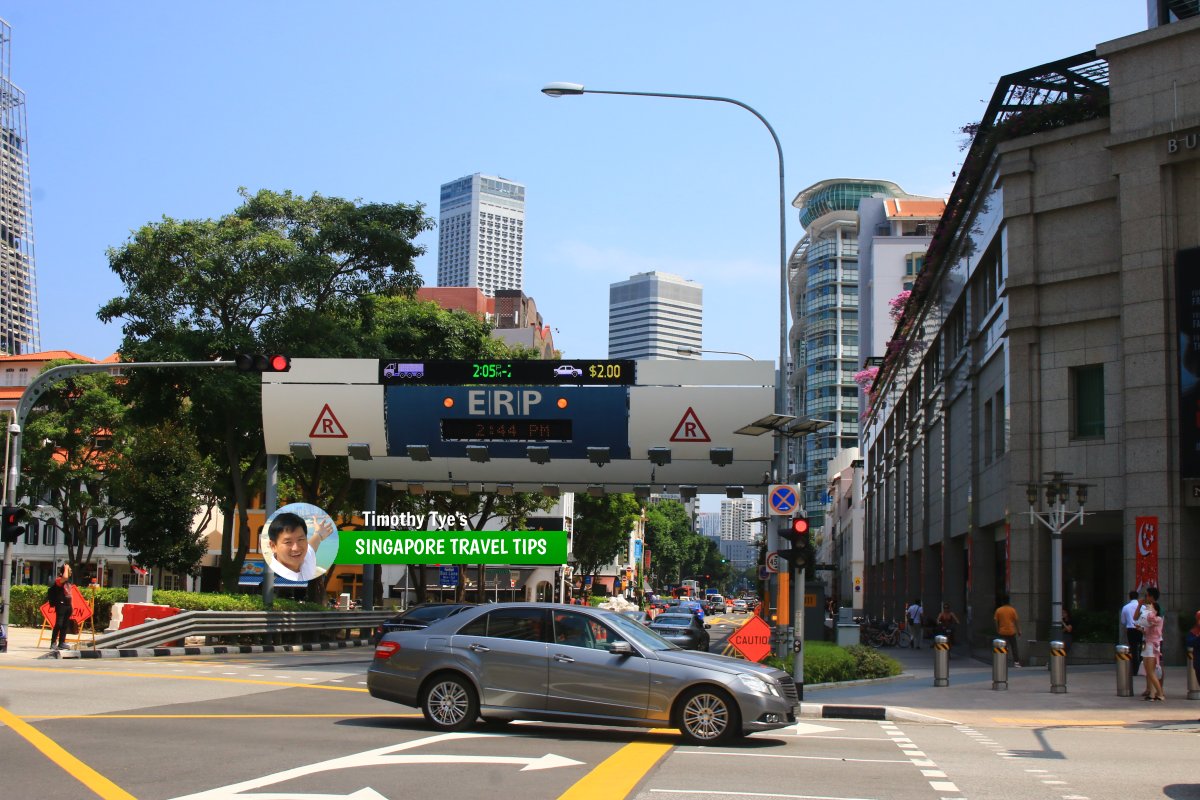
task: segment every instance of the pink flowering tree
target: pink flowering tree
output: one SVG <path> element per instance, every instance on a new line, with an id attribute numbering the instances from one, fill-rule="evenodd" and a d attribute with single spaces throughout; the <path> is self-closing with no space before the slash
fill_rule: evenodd
<path id="1" fill-rule="evenodd" d="M 888 301 L 889 309 L 889 315 L 893 321 L 899 321 L 905 307 L 912 293 L 910 290 L 905 290 Z"/>

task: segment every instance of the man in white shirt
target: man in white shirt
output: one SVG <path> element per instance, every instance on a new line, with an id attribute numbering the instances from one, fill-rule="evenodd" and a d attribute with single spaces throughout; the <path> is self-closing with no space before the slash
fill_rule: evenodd
<path id="1" fill-rule="evenodd" d="M 309 581 L 325 571 L 316 564 L 316 549 L 331 531 L 325 529 L 330 526 L 325 525 L 312 536 L 310 541 L 306 524 L 303 518 L 291 512 L 284 512 L 277 515 L 271 522 L 268 532 L 269 545 L 272 558 L 271 568 L 276 575 L 294 581 Z"/>
<path id="2" fill-rule="evenodd" d="M 919 599 L 915 599 L 911 605 L 906 610 L 910 635 L 910 648 L 913 647 L 920 650 L 923 640 L 923 609 L 920 604 Z"/>
<path id="3" fill-rule="evenodd" d="M 1128 644 L 1132 658 L 1132 674 L 1136 675 L 1140 665 L 1143 640 L 1143 631 L 1135 626 L 1139 611 L 1139 593 L 1135 590 L 1129 592 L 1129 602 L 1122 607 L 1120 614 L 1120 625 L 1125 630 Z"/>

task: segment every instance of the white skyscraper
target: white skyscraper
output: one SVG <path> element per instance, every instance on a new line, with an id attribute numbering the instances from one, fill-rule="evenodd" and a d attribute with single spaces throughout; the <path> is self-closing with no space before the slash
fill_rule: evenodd
<path id="1" fill-rule="evenodd" d="M 724 540 L 745 541 L 753 541 L 755 537 L 754 523 L 748 521 L 757 515 L 757 506 L 756 501 L 750 498 L 724 500 L 720 503 L 720 538 Z"/>
<path id="2" fill-rule="evenodd" d="M 0 155 L 0 188 L 3 200 L 0 204 L 0 354 L 15 355 L 40 351 L 40 330 L 33 240 L 29 154 L 26 125 L 26 106 L 24 92 L 12 82 L 9 69 L 10 61 L 11 28 L 6 21 L 0 19 L 0 140 L 4 141 Z"/>
<path id="3" fill-rule="evenodd" d="M 608 358 L 667 359 L 698 358 L 699 354 L 685 357 L 678 352 L 680 348 L 699 350 L 702 346 L 702 285 L 668 273 L 648 272 L 634 275 L 627 280 L 610 285 L 609 335 Z"/>
<path id="4" fill-rule="evenodd" d="M 437 282 L 440 287 L 478 287 L 486 296 L 493 296 L 498 289 L 523 290 L 523 243 L 525 208 L 525 186 L 502 178 L 475 174 L 441 185 Z"/>

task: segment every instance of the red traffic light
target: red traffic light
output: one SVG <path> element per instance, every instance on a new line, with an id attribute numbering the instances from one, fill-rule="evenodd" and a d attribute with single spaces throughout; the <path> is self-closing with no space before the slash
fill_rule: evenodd
<path id="1" fill-rule="evenodd" d="M 791 531 L 795 536 L 806 535 L 809 531 L 809 524 L 806 518 L 798 516 L 792 519 L 791 524 Z"/>
<path id="2" fill-rule="evenodd" d="M 238 354 L 235 358 L 235 365 L 239 372 L 288 372 L 290 368 L 290 357 L 278 354 Z"/>

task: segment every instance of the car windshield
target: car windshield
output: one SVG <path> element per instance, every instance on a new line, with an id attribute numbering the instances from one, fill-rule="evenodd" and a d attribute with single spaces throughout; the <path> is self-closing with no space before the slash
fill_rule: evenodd
<path id="1" fill-rule="evenodd" d="M 449 616 L 465 607 L 461 606 L 449 605 L 445 606 L 431 606 L 411 609 L 411 610 L 393 620 L 397 622 L 432 622 Z"/>
<path id="2" fill-rule="evenodd" d="M 691 625 L 693 617 L 677 614 L 665 614 L 658 617 L 651 623 L 655 627 L 687 627 Z"/>
<path id="3" fill-rule="evenodd" d="M 645 649 L 654 651 L 677 650 L 681 648 L 665 640 L 648 628 L 626 617 L 616 614 L 605 618 L 624 636 Z"/>

